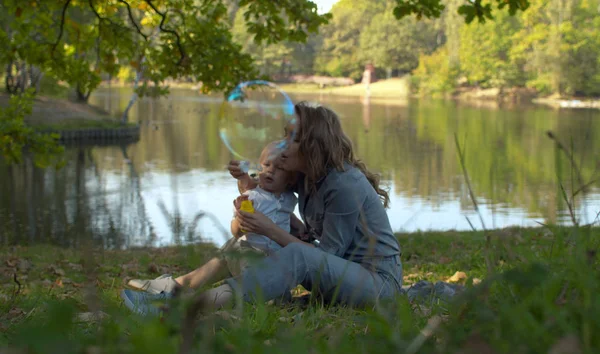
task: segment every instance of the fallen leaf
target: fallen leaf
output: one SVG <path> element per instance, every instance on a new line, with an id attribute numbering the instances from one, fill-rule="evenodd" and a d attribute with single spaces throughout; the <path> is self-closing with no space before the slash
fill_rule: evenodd
<path id="1" fill-rule="evenodd" d="M 85 353 L 88 354 L 99 354 L 103 353 L 102 349 L 100 347 L 96 346 L 91 346 L 87 348 L 86 347 Z"/>
<path id="2" fill-rule="evenodd" d="M 451 262 L 451 259 L 448 257 L 443 256 L 439 258 L 438 263 L 441 264 L 447 264 Z"/>
<path id="3" fill-rule="evenodd" d="M 552 346 L 548 352 L 548 354 L 577 354 L 582 353 L 582 351 L 579 338 L 575 334 L 570 334 L 560 339 Z"/>
<path id="4" fill-rule="evenodd" d="M 18 260 L 16 259 L 9 259 L 7 260 L 6 261 L 6 265 L 11 268 L 15 268 L 17 266 L 18 262 Z"/>
<path id="5" fill-rule="evenodd" d="M 50 272 L 57 276 L 61 276 L 61 277 L 65 275 L 65 274 L 64 270 L 53 265 L 50 265 L 48 269 Z"/>
<path id="6" fill-rule="evenodd" d="M 26 259 L 20 259 L 17 264 L 17 269 L 22 272 L 27 272 L 32 266 L 30 262 Z"/>
<path id="7" fill-rule="evenodd" d="M 473 281 L 473 285 L 477 285 L 481 283 L 482 281 L 481 279 L 477 278 L 473 278 L 472 283 Z"/>
<path id="8" fill-rule="evenodd" d="M 8 314 L 8 318 L 11 319 L 25 315 L 25 313 L 22 309 L 18 308 L 11 308 L 11 309 Z"/>
<path id="9" fill-rule="evenodd" d="M 83 267 L 81 264 L 71 263 L 66 264 L 72 269 L 75 270 L 80 271 L 84 268 Z"/>
<path id="10" fill-rule="evenodd" d="M 413 274 L 410 274 L 404 277 L 407 279 L 411 279 L 420 277 L 419 276 L 419 274 L 415 273 L 411 273 Z"/>
<path id="11" fill-rule="evenodd" d="M 451 282 L 456 283 L 464 280 L 468 278 L 467 277 L 466 273 L 458 271 L 454 273 L 454 275 L 447 279 L 448 282 Z"/>
<path id="12" fill-rule="evenodd" d="M 153 263 L 148 266 L 148 272 L 151 273 L 155 274 L 159 273 L 159 267 L 155 264 Z"/>
<path id="13" fill-rule="evenodd" d="M 60 278 L 56 280 L 54 284 L 59 287 L 63 287 L 64 286 L 62 281 Z"/>

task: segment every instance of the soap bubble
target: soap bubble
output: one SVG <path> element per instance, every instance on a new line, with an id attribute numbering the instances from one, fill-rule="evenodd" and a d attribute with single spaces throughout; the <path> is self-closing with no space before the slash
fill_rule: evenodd
<path id="1" fill-rule="evenodd" d="M 219 114 L 219 131 L 220 137 L 224 144 L 231 153 L 233 158 L 242 161 L 241 167 L 245 172 L 259 170 L 259 159 L 262 151 L 266 145 L 274 141 L 279 141 L 272 154 L 277 155 L 286 149 L 288 141 L 284 139 L 284 128 L 295 118 L 294 111 L 294 105 L 288 95 L 272 83 L 260 80 L 255 80 L 239 84 L 229 95 L 221 106 Z"/>

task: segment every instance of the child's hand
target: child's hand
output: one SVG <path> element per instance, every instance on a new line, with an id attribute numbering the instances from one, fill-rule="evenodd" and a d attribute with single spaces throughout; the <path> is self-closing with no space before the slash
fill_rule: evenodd
<path id="1" fill-rule="evenodd" d="M 239 179 L 243 178 L 248 175 L 247 173 L 243 171 L 240 165 L 240 161 L 235 160 L 231 160 L 233 161 L 230 161 L 227 167 L 228 170 L 232 177 L 236 178 L 234 179 Z"/>
<path id="2" fill-rule="evenodd" d="M 248 196 L 246 195 L 243 195 L 239 196 L 235 199 L 234 199 L 233 203 L 236 210 L 240 210 L 242 201 L 247 200 L 248 200 Z"/>

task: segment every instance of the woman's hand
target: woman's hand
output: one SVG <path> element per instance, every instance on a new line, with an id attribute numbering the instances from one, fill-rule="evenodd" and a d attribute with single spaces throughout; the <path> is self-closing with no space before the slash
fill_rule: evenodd
<path id="1" fill-rule="evenodd" d="M 240 224 L 241 228 L 248 232 L 254 233 L 267 236 L 267 237 L 272 238 L 273 230 L 278 227 L 275 223 L 263 214 L 259 212 L 249 213 L 242 211 L 238 209 L 236 213 L 236 218 Z"/>

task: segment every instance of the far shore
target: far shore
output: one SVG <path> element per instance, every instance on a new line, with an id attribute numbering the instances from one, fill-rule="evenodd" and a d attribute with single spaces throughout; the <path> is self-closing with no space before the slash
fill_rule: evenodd
<path id="1" fill-rule="evenodd" d="M 357 84 L 346 86 L 331 86 L 314 83 L 277 83 L 279 87 L 288 94 L 298 94 L 317 95 L 321 97 L 330 97 L 338 100 L 359 98 L 363 102 L 387 104 L 392 105 L 406 105 L 408 100 L 412 98 L 426 98 L 431 96 L 422 96 L 413 94 L 410 89 L 410 79 L 407 75 L 400 78 L 394 78 L 378 81 L 369 85 L 369 92 L 364 84 Z M 431 98 L 451 99 L 484 107 L 496 107 L 505 105 L 524 104 L 537 104 L 559 109 L 600 109 L 600 98 L 561 97 L 556 95 L 545 97 L 539 96 L 535 90 L 524 88 L 493 88 L 461 87 L 454 92 L 444 95 L 436 95 Z M 182 89 L 199 90 L 200 86 L 194 83 L 174 83 L 167 83 L 170 88 Z M 103 82 L 100 87 L 107 88 L 132 87 L 131 83 L 114 82 Z"/>

